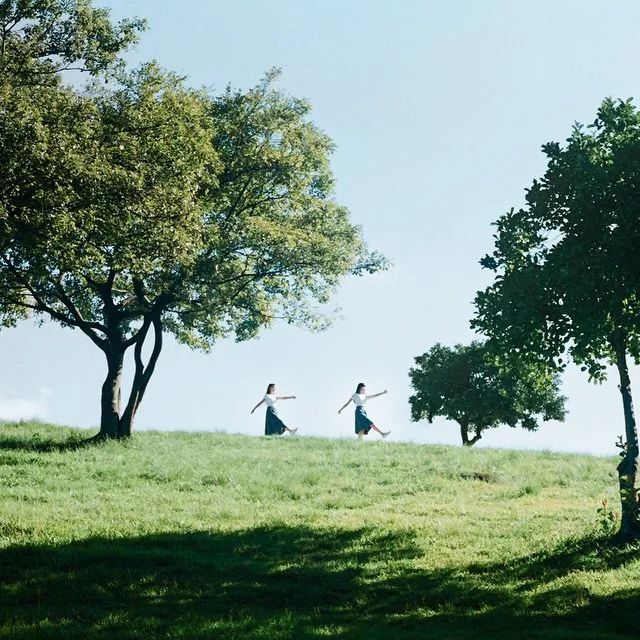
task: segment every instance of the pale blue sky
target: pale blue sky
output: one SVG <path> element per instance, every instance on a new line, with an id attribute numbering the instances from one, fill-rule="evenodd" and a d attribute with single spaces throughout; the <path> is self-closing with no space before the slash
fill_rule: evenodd
<path id="1" fill-rule="evenodd" d="M 280 88 L 312 101 L 314 121 L 332 137 L 338 147 L 333 160 L 338 200 L 350 208 L 354 221 L 363 225 L 368 242 L 395 262 L 390 272 L 347 282 L 335 300 L 343 309 L 332 329 L 317 335 L 287 326 L 277 326 L 248 343 L 221 342 L 212 354 L 204 355 L 168 341 L 138 417 L 138 428 L 217 430 L 261 434 L 264 415 L 248 415 L 270 380 L 299 399 L 281 405 L 280 414 L 303 434 L 353 437 L 353 413 L 335 414 L 360 380 L 367 382 L 371 393 L 388 387 L 390 394 L 371 403 L 368 411 L 377 422 L 393 431 L 392 439 L 458 443 L 459 435 L 454 423 L 416 424 L 409 422 L 407 373 L 414 357 L 438 341 L 448 344 L 472 340 L 468 325 L 474 293 L 490 281 L 477 262 L 492 246 L 490 223 L 510 207 L 521 205 L 525 187 L 544 170 L 541 143 L 566 138 L 574 121 L 591 122 L 601 98 L 637 96 L 640 46 L 640 6 L 635 0 L 505 2 L 496 0 L 447 2 L 326 0 L 157 2 L 150 0 L 115 0 L 99 3 L 111 7 L 115 17 L 138 15 L 149 18 L 149 27 L 131 60 L 158 59 L 162 65 L 189 76 L 192 83 L 222 90 L 228 83 L 245 88 L 254 85 L 269 67 L 283 67 Z M 35 413 L 50 421 L 86 426 L 98 423 L 99 389 L 104 373 L 103 356 L 82 334 L 48 324 L 38 329 L 26 322 L 18 328 L 0 332 L 0 352 L 6 365 L 0 373 L 0 416 L 11 417 Z M 614 453 L 614 441 L 622 429 L 622 413 L 614 378 L 603 386 L 591 385 L 574 366 L 564 376 L 570 411 L 565 424 L 550 423 L 534 434 L 505 428 L 487 433 L 480 445 Z"/>

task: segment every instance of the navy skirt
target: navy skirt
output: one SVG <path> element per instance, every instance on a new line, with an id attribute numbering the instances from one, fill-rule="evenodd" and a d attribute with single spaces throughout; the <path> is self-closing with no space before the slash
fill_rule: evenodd
<path id="1" fill-rule="evenodd" d="M 286 429 L 286 426 L 279 417 L 274 406 L 268 406 L 266 410 L 265 423 L 265 435 L 280 435 L 284 433 Z"/>
<path id="2" fill-rule="evenodd" d="M 363 432 L 367 435 L 371 428 L 374 423 L 367 415 L 365 410 L 363 406 L 356 406 L 355 413 L 355 433 L 358 434 Z"/>

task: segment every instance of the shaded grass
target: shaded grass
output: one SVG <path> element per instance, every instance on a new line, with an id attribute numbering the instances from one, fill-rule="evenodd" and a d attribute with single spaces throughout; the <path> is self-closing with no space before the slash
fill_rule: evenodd
<path id="1" fill-rule="evenodd" d="M 267 439 L 217 434 L 140 433 L 127 443 L 105 443 L 90 447 L 64 446 L 79 442 L 86 434 L 44 425 L 5 425 L 0 427 L 0 638 L 389 638 L 637 638 L 636 608 L 640 591 L 640 561 L 637 548 L 610 549 L 597 528 L 596 510 L 603 497 L 615 504 L 614 460 L 596 457 L 298 438 Z M 461 478 L 464 473 L 490 473 L 493 482 Z"/>

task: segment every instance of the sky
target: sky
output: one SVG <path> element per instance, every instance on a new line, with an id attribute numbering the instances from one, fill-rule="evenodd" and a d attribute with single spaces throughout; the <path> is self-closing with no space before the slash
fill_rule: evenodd
<path id="1" fill-rule="evenodd" d="M 263 411 L 248 415 L 270 382 L 276 382 L 281 393 L 298 399 L 280 403 L 279 414 L 302 435 L 354 437 L 352 410 L 336 413 L 362 380 L 371 394 L 388 388 L 389 394 L 370 402 L 368 413 L 380 427 L 392 430 L 391 440 L 459 444 L 458 426 L 440 419 L 431 424 L 410 422 L 408 373 L 414 358 L 438 342 L 449 345 L 468 342 L 475 337 L 469 326 L 475 292 L 491 282 L 490 274 L 480 268 L 479 259 L 492 248 L 492 223 L 511 207 L 523 205 L 524 189 L 544 171 L 543 142 L 566 139 L 574 122 L 591 123 L 603 97 L 628 98 L 638 95 L 640 4 L 632 0 L 499 1 L 259 0 L 157 2 L 153 0 L 114 0 L 95 3 L 110 7 L 114 18 L 146 16 L 149 28 L 128 58 L 134 63 L 152 59 L 188 77 L 190 84 L 221 92 L 228 84 L 249 89 L 272 67 L 283 68 L 279 88 L 313 103 L 312 118 L 337 144 L 331 164 L 337 181 L 336 200 L 350 209 L 353 221 L 362 226 L 368 245 L 389 257 L 394 266 L 383 274 L 347 279 L 333 300 L 341 309 L 330 329 L 318 334 L 279 323 L 249 342 L 220 341 L 208 355 L 167 340 L 136 421 L 139 429 L 213 430 L 260 435 L 264 428 Z M 0 419 L 36 418 L 67 425 L 94 426 L 99 423 L 99 389 L 105 374 L 104 356 L 82 333 L 50 324 L 25 323 L 0 332 Z M 562 377 L 569 413 L 564 423 L 549 422 L 533 433 L 507 427 L 489 430 L 477 446 L 528 448 L 612 454 L 623 427 L 622 409 L 615 374 L 603 385 L 593 385 L 574 365 Z M 640 380 L 640 371 L 634 367 L 631 379 Z"/>

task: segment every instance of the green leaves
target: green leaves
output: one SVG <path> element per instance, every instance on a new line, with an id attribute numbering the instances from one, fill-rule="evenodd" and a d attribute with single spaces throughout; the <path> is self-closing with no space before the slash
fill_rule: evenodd
<path id="1" fill-rule="evenodd" d="M 638 436 L 631 400 L 627 355 L 640 362 L 640 264 L 637 259 L 640 246 L 640 114 L 630 101 L 605 99 L 594 122 L 588 129 L 576 124 L 564 147 L 552 142 L 543 148 L 548 158 L 547 172 L 527 193 L 527 206 L 515 215 L 511 212 L 499 219 L 494 253 L 481 263 L 496 273 L 495 283 L 476 296 L 476 315 L 471 324 L 490 337 L 489 346 L 505 362 L 541 363 L 545 367 L 561 371 L 566 365 L 565 351 L 595 381 L 605 380 L 607 364 L 615 364 L 618 368 L 625 418 L 626 452 L 618 469 L 622 510 L 621 535 L 637 539 L 640 531 L 636 483 L 638 460 Z"/>
<path id="2" fill-rule="evenodd" d="M 633 354 L 637 358 L 640 276 L 637 257 L 640 246 L 640 232 L 637 204 L 640 193 L 640 116 L 631 101 L 615 101 L 608 99 L 602 103 L 595 121 L 590 127 L 575 126 L 565 145 L 551 142 L 542 148 L 548 158 L 547 172 L 527 192 L 525 208 L 502 216 L 498 221 L 494 252 L 481 261 L 481 265 L 497 273 L 494 284 L 476 296 L 477 312 L 472 324 L 489 336 L 499 351 L 506 352 L 517 349 L 532 360 L 541 359 L 549 366 L 561 369 L 567 364 L 560 356 L 566 346 L 571 357 L 588 369 L 591 378 L 603 379 L 606 364 L 612 360 L 611 336 L 616 327 L 623 330 Z"/>
<path id="3" fill-rule="evenodd" d="M 348 211 L 333 200 L 333 177 L 328 163 L 334 143 L 309 120 L 310 105 L 273 88 L 279 72 L 272 69 L 256 87 L 245 92 L 228 88 L 221 96 L 191 89 L 178 77 L 152 63 L 127 71 L 113 66 L 119 51 L 133 41 L 139 20 L 111 26 L 107 13 L 79 0 L 0 2 L 0 21 L 10 35 L 0 69 L 0 314 L 6 323 L 14 322 L 18 308 L 43 313 L 66 325 L 80 327 L 98 344 L 135 342 L 146 317 L 160 315 L 164 328 L 192 347 L 208 348 L 223 335 L 248 340 L 276 318 L 316 329 L 327 326 L 321 310 L 344 275 L 374 272 L 387 266 L 384 257 L 367 251 L 360 229 L 350 223 Z M 81 92 L 56 81 L 59 70 L 76 63 L 100 77 Z M 50 75 L 48 83 L 33 79 Z"/>
<path id="4" fill-rule="evenodd" d="M 409 373 L 414 393 L 410 398 L 412 420 L 417 421 L 425 418 L 430 422 L 438 415 L 459 423 L 464 429 L 473 428 L 478 438 L 485 429 L 505 424 L 514 427 L 518 425 L 531 431 L 538 428 L 538 417 L 544 420 L 563 420 L 566 412 L 564 406 L 565 398 L 559 394 L 559 379 L 543 368 L 527 364 L 520 360 L 507 366 L 492 354 L 482 342 L 472 342 L 469 346 L 457 345 L 453 348 L 437 344 L 424 354 L 415 358 L 416 365 Z"/>
<path id="5" fill-rule="evenodd" d="M 334 143 L 309 120 L 310 104 L 273 89 L 278 72 L 272 70 L 258 86 L 244 93 L 230 89 L 218 96 L 186 87 L 183 79 L 150 63 L 129 71 L 117 59 L 121 50 L 134 40 L 140 20 L 111 25 L 106 11 L 93 8 L 88 0 L 0 1 L 0 29 L 4 44 L 0 57 L 0 325 L 9 326 L 30 312 L 81 330 L 107 355 L 108 371 L 101 398 L 101 437 L 127 436 L 162 347 L 163 332 L 168 331 L 190 347 L 208 349 L 221 337 L 249 340 L 277 318 L 316 330 L 324 328 L 330 319 L 321 312 L 343 276 L 374 271 L 386 267 L 384 257 L 367 251 L 359 228 L 350 223 L 348 211 L 333 200 L 333 177 L 328 163 Z M 134 345 L 135 368 L 131 393 L 121 416 L 120 383 L 125 351 Z M 98 78 L 81 90 L 63 84 L 59 73 L 72 67 L 90 72 Z M 141 355 L 151 326 L 153 347 L 146 366 Z"/>
<path id="6" fill-rule="evenodd" d="M 272 89 L 278 72 L 273 71 L 255 88 L 245 93 L 229 89 L 221 96 L 211 98 L 209 110 L 213 123 L 214 147 L 218 153 L 220 169 L 216 182 L 207 193 L 207 209 L 202 219 L 203 250 L 199 252 L 189 276 L 171 292 L 175 302 L 172 311 L 181 324 L 180 339 L 210 345 L 220 336 L 233 332 L 240 341 L 249 338 L 277 318 L 315 329 L 324 327 L 326 323 L 316 306 L 326 304 L 343 275 L 370 272 L 386 267 L 384 258 L 366 250 L 359 228 L 350 223 L 348 211 L 333 200 L 333 179 L 329 167 L 329 158 L 333 145 L 329 138 L 308 121 L 309 105 Z"/>
<path id="7" fill-rule="evenodd" d="M 89 0 L 0 0 L 0 34 L 2 41 L 0 52 L 0 81 L 20 86 L 33 86 L 54 85 L 59 83 L 59 72 L 66 70 L 80 70 L 96 75 L 114 68 L 122 51 L 137 41 L 137 35 L 145 26 L 145 21 L 138 19 L 124 20 L 115 25 L 110 21 L 108 9 L 94 8 Z"/>

